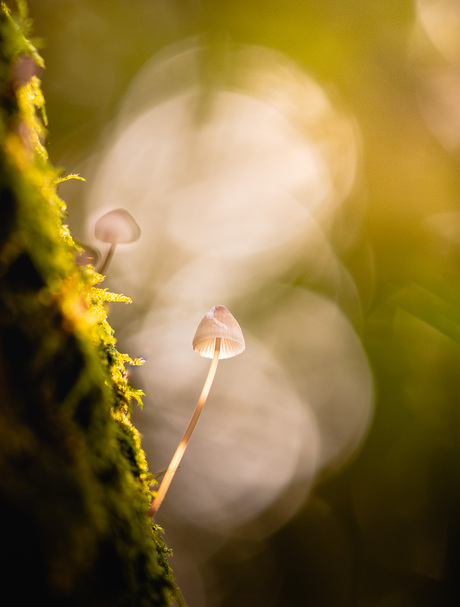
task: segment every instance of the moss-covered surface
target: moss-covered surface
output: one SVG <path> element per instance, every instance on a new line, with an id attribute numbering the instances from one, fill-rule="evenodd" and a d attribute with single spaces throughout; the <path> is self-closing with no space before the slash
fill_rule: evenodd
<path id="1" fill-rule="evenodd" d="M 150 477 L 137 432 L 130 421 L 131 405 L 142 396 L 128 384 L 126 367 L 137 362 L 117 351 L 114 334 L 106 319 L 106 301 L 125 300 L 98 287 L 102 279 L 90 266 L 79 267 L 75 261 L 78 250 L 64 223 L 65 205 L 56 192 L 62 174 L 51 166 L 43 143 L 47 121 L 37 72 L 42 60 L 28 40 L 28 24 L 25 4 L 20 2 L 13 16 L 4 2 L 0 2 L 0 519 L 0 574 L 3 595 L 11 594 L 10 604 L 19 605 L 35 602 L 51 605 L 161 606 L 181 601 L 168 562 L 168 551 L 147 513 L 150 501 Z"/>

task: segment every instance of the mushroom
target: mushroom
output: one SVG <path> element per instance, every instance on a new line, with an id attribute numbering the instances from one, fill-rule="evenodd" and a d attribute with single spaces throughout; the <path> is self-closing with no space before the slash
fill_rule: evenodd
<path id="1" fill-rule="evenodd" d="M 241 329 L 237 321 L 225 306 L 217 305 L 210 309 L 199 324 L 192 343 L 194 350 L 203 357 L 212 359 L 210 367 L 194 412 L 190 422 L 173 456 L 164 476 L 157 493 L 149 509 L 149 515 L 154 516 L 162 503 L 176 471 L 183 456 L 207 398 L 216 372 L 219 359 L 230 358 L 244 351 L 245 347 L 245 340 Z"/>
<path id="2" fill-rule="evenodd" d="M 100 217 L 97 221 L 94 228 L 94 235 L 97 240 L 108 243 L 111 245 L 103 262 L 98 270 L 99 273 L 103 274 L 109 264 L 114 253 L 115 249 L 118 244 L 125 244 L 134 242 L 140 238 L 140 228 L 129 212 L 124 209 L 120 208 L 109 211 Z"/>

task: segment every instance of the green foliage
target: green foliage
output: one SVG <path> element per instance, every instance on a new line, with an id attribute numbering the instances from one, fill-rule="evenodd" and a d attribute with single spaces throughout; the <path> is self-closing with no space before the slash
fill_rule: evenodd
<path id="1" fill-rule="evenodd" d="M 58 184 L 77 175 L 60 176 L 60 172 L 51 166 L 44 143 L 46 122 L 45 104 L 35 66 L 43 66 L 42 60 L 27 37 L 30 29 L 25 2 L 18 2 L 18 16 L 13 16 L 3 1 L 0 5 L 0 468 L 0 511 L 7 530 L 2 534 L 0 564 L 4 592 L 11 590 L 14 604 L 43 601 L 48 605 L 169 605 L 173 600 L 182 603 L 167 560 L 169 552 L 147 513 L 151 497 L 149 484 L 154 481 L 141 448 L 139 433 L 131 422 L 131 402 L 142 404 L 142 392 L 129 385 L 127 367 L 143 363 L 117 351 L 115 334 L 107 319 L 107 303 L 130 302 L 128 298 L 98 287 L 103 278 L 90 266 L 78 267 L 74 259 L 79 250 L 64 223 L 66 207 L 57 192 Z"/>

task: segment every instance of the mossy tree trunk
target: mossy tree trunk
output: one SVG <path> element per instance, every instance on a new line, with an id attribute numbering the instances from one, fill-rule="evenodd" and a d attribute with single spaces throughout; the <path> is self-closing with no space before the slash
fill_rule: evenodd
<path id="1" fill-rule="evenodd" d="M 75 260 L 78 250 L 63 222 L 65 206 L 56 193 L 61 174 L 50 165 L 43 142 L 46 118 L 37 70 L 42 60 L 28 40 L 28 26 L 24 4 L 19 2 L 18 15 L 12 16 L 4 1 L 0 5 L 0 513 L 0 576 L 3 594 L 13 596 L 10 604 L 83 605 L 111 605 L 161 606 L 181 601 L 169 567 L 167 549 L 147 513 L 150 501 L 149 475 L 137 432 L 130 421 L 131 401 L 141 395 L 128 384 L 125 365 L 137 363 L 116 350 L 115 338 L 106 318 L 105 304 L 109 300 L 126 300 L 97 287 L 101 277 L 89 266 L 78 267 Z"/>

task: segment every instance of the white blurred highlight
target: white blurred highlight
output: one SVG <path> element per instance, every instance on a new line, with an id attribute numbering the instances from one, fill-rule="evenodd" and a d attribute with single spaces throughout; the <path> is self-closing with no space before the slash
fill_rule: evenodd
<path id="1" fill-rule="evenodd" d="M 460 3 L 456 0 L 415 0 L 416 17 L 410 49 L 410 56 L 419 73 L 419 100 L 422 113 L 428 126 L 440 143 L 450 152 L 456 152 L 460 147 L 460 78 L 459 74 L 460 60 Z"/>
<path id="2" fill-rule="evenodd" d="M 196 73 L 204 50 L 193 47 L 176 55 L 163 55 L 149 63 L 138 76 L 129 93 L 118 124 L 101 160 L 89 201 L 90 208 L 127 207 L 144 230 L 141 243 L 114 266 L 128 280 L 127 290 L 135 289 L 135 284 L 129 282 L 130 268 L 133 264 L 162 285 L 165 281 L 157 278 L 164 268 L 170 277 L 172 268 L 179 270 L 199 257 L 209 257 L 221 271 L 252 281 L 263 273 L 265 281 L 291 263 L 293 248 L 305 246 L 311 226 L 317 221 L 325 231 L 335 209 L 349 192 L 355 179 L 357 136 L 354 124 L 335 110 L 322 90 L 313 80 L 277 54 L 257 48 L 246 48 L 238 52 L 233 62 L 232 85 L 209 93 L 201 87 Z M 201 102 L 206 105 L 205 117 L 197 118 Z M 146 104 L 146 95 L 151 94 L 150 104 Z"/>
<path id="3" fill-rule="evenodd" d="M 318 426 L 320 450 L 316 468 L 334 467 L 352 454 L 364 436 L 372 415 L 373 384 L 369 367 L 360 342 L 348 320 L 333 301 L 304 290 L 293 291 L 283 289 L 279 294 L 282 303 L 274 313 L 262 321 L 257 332 L 266 336 L 265 342 L 283 363 L 291 375 L 293 387 L 304 402 L 308 403 L 315 416 Z"/>
<path id="4" fill-rule="evenodd" d="M 432 42 L 439 52 L 450 62 L 456 64 L 460 61 L 460 3 L 456 0 L 415 0 L 418 19 Z"/>
<path id="5" fill-rule="evenodd" d="M 356 450 L 367 430 L 372 410 L 372 381 L 362 348 L 349 322 L 334 301 L 290 288 L 281 293 L 282 306 L 276 305 L 280 294 L 273 286 L 278 276 L 298 263 L 328 283 L 328 289 L 346 291 L 352 300 L 355 290 L 328 242 L 329 225 L 355 182 L 359 142 L 353 121 L 336 109 L 319 85 L 281 55 L 263 49 L 246 47 L 234 50 L 229 73 L 211 87 L 203 85 L 200 70 L 205 52 L 192 41 L 164 52 L 147 64 L 133 83 L 111 137 L 99 161 L 89 201 L 90 220 L 108 208 L 123 207 L 130 211 L 143 230 L 139 243 L 114 259 L 109 279 L 142 309 L 143 316 L 124 329 L 126 349 L 147 359 L 146 367 L 134 370 L 147 394 L 146 407 L 137 418 L 151 470 L 165 469 L 190 418 L 207 371 L 207 363 L 193 352 L 190 344 L 198 323 L 210 306 L 219 303 L 244 310 L 253 309 L 262 291 L 261 313 L 239 318 L 247 343 L 246 351 L 235 359 L 220 362 L 213 388 L 180 468 L 159 514 L 159 521 L 184 520 L 223 534 L 271 509 L 270 522 L 259 528 L 261 534 L 284 522 L 304 500 L 317 473 L 325 467 L 338 464 Z"/>

